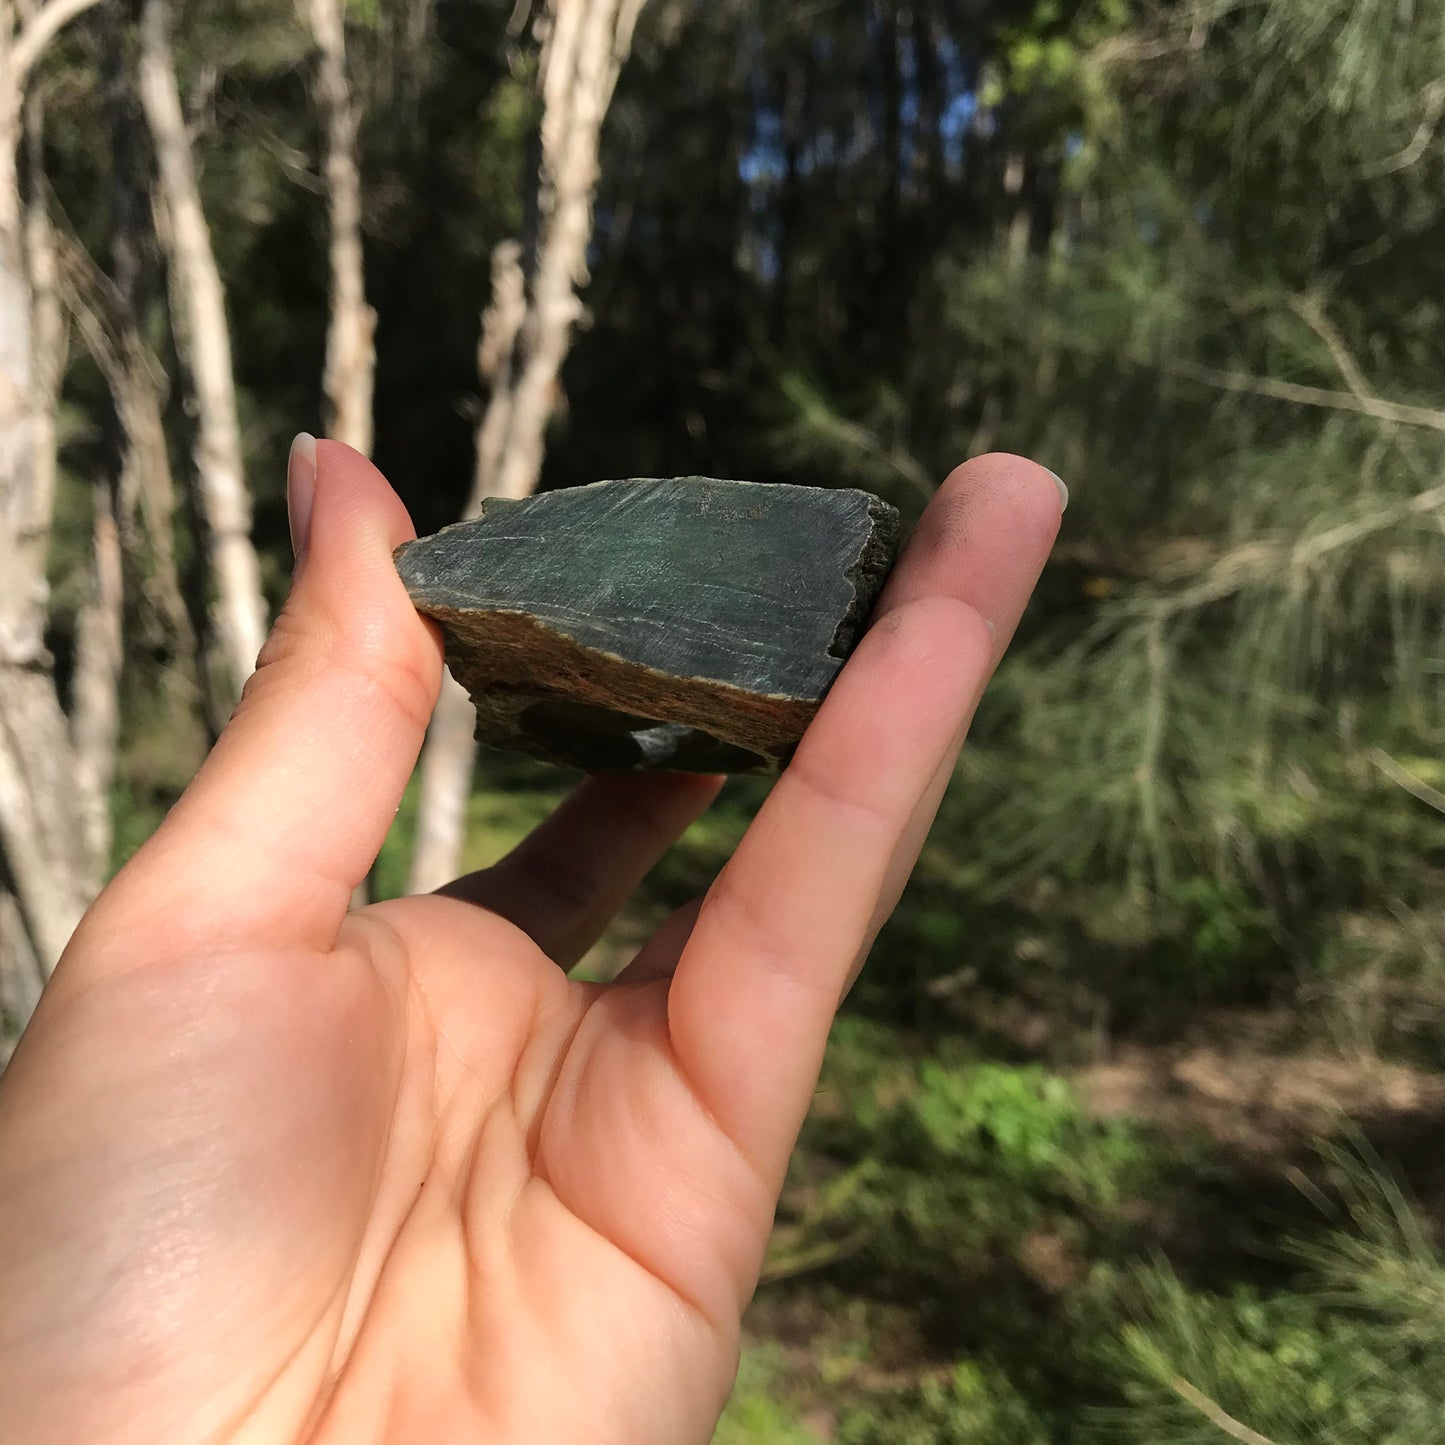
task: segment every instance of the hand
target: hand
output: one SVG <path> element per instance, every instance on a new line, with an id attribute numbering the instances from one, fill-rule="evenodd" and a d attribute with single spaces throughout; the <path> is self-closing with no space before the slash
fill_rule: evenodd
<path id="1" fill-rule="evenodd" d="M 915 862 L 981 691 L 1015 626 L 1058 527 L 1060 499 L 1048 472 L 1014 457 L 984 457 L 956 471 L 928 509 L 862 643 L 741 844 L 700 905 L 672 919 L 615 986 L 573 984 L 565 973 L 660 854 L 712 798 L 716 782 L 678 777 L 591 780 L 507 860 L 444 891 L 347 912 L 352 891 L 375 857 L 415 761 L 440 683 L 440 643 L 408 603 L 390 555 L 413 531 L 401 504 L 368 462 L 326 442 L 293 465 L 292 503 L 300 554 L 294 588 L 230 726 L 167 821 L 106 890 L 80 926 L 0 1087 L 0 1433 L 10 1445 L 238 1442 L 607 1442 L 666 1445 L 708 1441 L 734 1377 L 741 1315 L 756 1283 L 784 1171 L 814 1088 L 834 1011 Z"/>

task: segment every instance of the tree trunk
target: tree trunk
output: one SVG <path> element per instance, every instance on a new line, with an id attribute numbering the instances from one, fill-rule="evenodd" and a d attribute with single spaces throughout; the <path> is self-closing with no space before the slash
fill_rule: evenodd
<path id="1" fill-rule="evenodd" d="M 373 439 L 374 341 L 375 313 L 367 304 L 364 278 L 361 187 L 357 150 L 359 117 L 353 101 L 346 65 L 343 0 L 306 0 L 305 9 L 318 49 L 316 95 L 325 129 L 325 169 L 330 225 L 331 310 L 324 380 L 327 411 L 324 421 L 327 434 L 370 456 Z"/>
<path id="2" fill-rule="evenodd" d="M 60 233 L 61 275 L 72 292 L 67 302 L 91 353 L 106 376 L 113 400 L 108 449 L 112 496 L 129 587 L 136 591 L 145 643 L 167 656 L 166 687 L 173 715 L 186 718 L 196 713 L 203 666 L 199 639 L 186 604 L 175 552 L 176 493 L 162 420 L 169 383 L 164 370 L 142 336 L 140 319 L 153 292 L 154 254 L 148 243 L 149 180 L 142 153 L 135 34 L 119 7 L 103 8 L 104 77 L 110 133 L 111 238 L 108 277 L 73 236 Z"/>
<path id="3" fill-rule="evenodd" d="M 940 55 L 941 48 L 947 43 L 946 23 L 931 0 L 916 0 L 912 6 L 913 42 L 918 110 L 915 128 L 915 167 L 921 173 L 920 200 L 924 206 L 938 207 L 942 203 L 946 170 L 942 126 L 947 100 L 948 85 Z"/>
<path id="4" fill-rule="evenodd" d="M 244 470 L 225 297 L 197 184 L 190 140 L 182 109 L 170 41 L 170 16 L 168 0 L 144 0 L 138 85 L 157 160 L 162 241 L 174 280 L 176 345 L 192 392 L 198 420 L 195 463 L 214 594 L 214 626 L 233 698 L 250 674 L 265 637 L 266 609 L 257 557 L 250 538 L 251 501 Z"/>
<path id="5" fill-rule="evenodd" d="M 0 0 L 0 579 L 0 813 L 0 999 L 12 1023 L 22 1022 L 93 893 L 94 885 L 76 796 L 72 748 L 44 643 L 48 598 L 46 559 L 54 486 L 53 423 L 54 354 L 58 321 L 46 301 L 37 319 L 35 281 L 48 293 L 55 280 L 48 225 L 34 206 L 44 204 L 38 176 L 33 176 L 33 206 L 26 209 L 18 182 L 26 80 L 59 28 L 96 0 L 56 0 L 27 10 L 24 24 L 12 0 Z"/>
<path id="6" fill-rule="evenodd" d="M 362 223 L 362 201 L 358 151 L 359 116 L 353 97 L 346 61 L 344 0 L 304 0 L 303 8 L 317 46 L 318 58 L 315 91 L 325 133 L 325 172 L 329 218 L 330 312 L 323 389 L 326 403 L 323 424 L 326 434 L 368 456 L 372 453 L 376 316 L 366 299 Z M 364 906 L 369 900 L 370 880 L 363 880 L 353 892 L 353 906 Z"/>
<path id="7" fill-rule="evenodd" d="M 477 467 L 467 515 L 474 515 L 487 496 L 524 497 L 537 489 L 548 426 L 573 328 L 584 312 L 576 291 L 587 281 L 586 252 L 592 228 L 592 203 L 598 172 L 601 128 L 645 0 L 547 0 L 533 31 L 540 49 L 538 84 L 542 101 L 540 161 L 536 183 L 537 236 L 534 254 L 527 259 L 519 242 L 506 243 L 493 255 L 493 298 L 483 319 L 479 369 L 490 398 L 477 432 Z M 415 892 L 434 890 L 458 872 L 474 757 L 471 709 L 463 690 L 448 678 L 423 752 L 421 796 L 409 887 Z"/>
<path id="8" fill-rule="evenodd" d="M 1022 265 L 1029 254 L 1031 242 L 1031 212 L 1025 192 L 1027 173 L 1025 156 L 1021 151 L 1011 148 L 1006 151 L 1002 182 L 1008 219 L 1006 249 L 1009 265 L 1016 268 Z"/>
<path id="9" fill-rule="evenodd" d="M 107 872 L 110 847 L 109 790 L 113 777 L 119 726 L 118 686 L 122 654 L 122 579 L 119 540 L 110 491 L 101 483 L 94 498 L 92 569 L 88 596 L 78 620 L 70 728 L 73 751 L 73 790 L 86 848 L 88 881 L 96 884 Z M 38 490 L 47 514 L 51 509 L 57 474 L 57 412 L 69 345 L 56 231 L 49 212 L 43 177 L 43 112 L 36 96 L 27 103 L 30 193 L 26 209 L 26 248 L 31 296 L 35 374 L 35 464 Z"/>
<path id="10" fill-rule="evenodd" d="M 39 1000 L 44 974 L 34 954 L 32 942 L 19 906 L 13 881 L 0 871 L 0 960 L 6 961 L 6 967 L 0 967 L 0 1070 L 6 1064 L 14 1045 L 14 1037 L 29 1018 Z"/>
<path id="11" fill-rule="evenodd" d="M 68 358 L 68 330 L 60 296 L 54 232 L 44 182 L 43 157 L 44 110 L 38 96 L 31 96 L 26 105 L 25 138 L 28 157 L 28 197 L 25 203 L 25 260 L 30 297 L 33 380 L 32 437 L 35 507 L 38 524 L 36 546 L 43 560 L 48 548 L 58 469 L 58 402 Z"/>
<path id="12" fill-rule="evenodd" d="M 75 788 L 82 815 L 82 828 L 92 876 L 99 881 L 109 870 L 112 836 L 109 796 L 114 777 L 119 730 L 119 679 L 123 660 L 122 627 L 123 596 L 121 546 L 111 490 L 103 484 L 95 489 L 93 531 L 93 569 L 90 594 L 80 617 L 72 688 L 71 731 L 75 762 Z"/>

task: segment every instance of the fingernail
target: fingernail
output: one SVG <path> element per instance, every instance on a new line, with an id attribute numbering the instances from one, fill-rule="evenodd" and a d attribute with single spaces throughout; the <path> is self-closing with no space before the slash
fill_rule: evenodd
<path id="1" fill-rule="evenodd" d="M 1061 512 L 1066 510 L 1069 502 L 1069 490 L 1064 481 L 1055 473 L 1049 470 L 1045 469 L 1056 485 L 1060 495 L 1061 503 Z"/>
<path id="2" fill-rule="evenodd" d="M 985 619 L 985 624 L 991 638 L 996 640 L 997 634 L 997 627 L 995 622 L 989 619 Z"/>
<path id="3" fill-rule="evenodd" d="M 298 564 L 303 560 L 309 538 L 316 479 L 316 438 L 304 431 L 295 438 L 289 455 L 287 492 L 288 516 L 294 557 Z"/>

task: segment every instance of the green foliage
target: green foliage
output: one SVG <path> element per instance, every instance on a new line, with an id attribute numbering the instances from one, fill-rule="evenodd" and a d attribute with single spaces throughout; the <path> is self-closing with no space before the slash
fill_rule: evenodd
<path id="1" fill-rule="evenodd" d="M 1108 1202 L 1114 1199 L 1144 1155 L 1128 1127 L 1095 1121 L 1085 1113 L 1066 1080 L 1036 1067 L 1014 1068 L 986 1063 L 953 1070 L 931 1060 L 921 1065 L 918 1092 L 909 1101 L 904 1118 L 919 1128 L 940 1161 L 993 1170 L 1030 1192 L 1057 1189 L 1084 1202 Z"/>
<path id="2" fill-rule="evenodd" d="M 1075 17 L 1046 4 L 1004 29 L 982 98 L 1027 175 L 1061 150 L 1056 210 L 995 215 L 991 244 L 941 243 L 912 281 L 913 353 L 895 366 L 808 380 L 784 371 L 780 456 L 886 489 L 906 472 L 939 475 L 962 453 L 997 444 L 1042 457 L 1071 481 L 1074 498 L 1063 536 L 1074 560 L 1035 613 L 1032 648 L 1005 665 L 960 780 L 973 833 L 986 841 L 971 878 L 1013 901 L 1044 881 L 1085 890 L 1097 915 L 1133 911 L 1159 946 L 1153 973 L 1197 997 L 1249 997 L 1250 983 L 1311 973 L 1364 899 L 1390 897 L 1393 917 L 1438 925 L 1438 815 L 1405 785 L 1429 774 L 1402 766 L 1382 789 L 1380 768 L 1445 754 L 1445 702 L 1438 663 L 1445 585 L 1438 549 L 1445 439 L 1440 429 L 1442 251 L 1440 187 L 1441 12 L 1386 0 L 1318 5 L 1279 0 L 1264 7 L 1094 7 Z M 1417 408 L 1405 423 L 1389 421 L 1389 406 Z"/>
<path id="3" fill-rule="evenodd" d="M 1383 1439 L 1374 1432 L 1379 1424 L 1363 1401 L 1359 1329 L 1325 1316 L 1312 1302 L 1297 1297 L 1263 1298 L 1248 1289 L 1220 1298 L 1192 1291 L 1166 1271 L 1143 1272 L 1135 1281 L 1137 1322 L 1124 1329 L 1119 1367 L 1125 1372 L 1127 1407 L 1104 1418 L 1126 1439 L 1184 1445 L 1215 1445 L 1222 1433 L 1199 1396 L 1233 1420 L 1275 1440 Z M 1341 1437 L 1337 1432 L 1342 1425 L 1354 1432 Z"/>
<path id="4" fill-rule="evenodd" d="M 1064 1079 L 1037 1067 L 1016 1068 L 964 1058 L 900 1059 L 900 1034 L 884 1026 L 845 1016 L 837 1026 L 820 1088 L 820 1104 L 804 1135 L 809 1155 L 795 1175 L 797 1205 L 775 1240 L 769 1272 L 783 1277 L 834 1258 L 847 1259 L 849 1271 L 914 1282 L 914 1287 L 946 1298 L 996 1254 L 1014 1251 L 1031 1229 L 1053 1230 L 1070 1249 L 1087 1239 L 1096 1217 L 1113 1209 L 1154 1178 L 1159 1164 L 1142 1133 L 1123 1122 L 1092 1119 Z M 819 1171 L 819 1160 L 832 1158 L 835 1166 Z"/>
<path id="5" fill-rule="evenodd" d="M 1192 1291 L 1166 1272 L 1153 1272 L 1137 1279 L 1139 1322 L 1125 1329 L 1118 1364 L 1124 1375 L 1124 1405 L 1099 1416 L 1099 1430 L 1105 1438 L 1187 1445 L 1214 1445 L 1221 1437 L 1220 1414 L 1271 1440 L 1304 1440 L 1334 1445 L 1433 1445 L 1445 1438 L 1445 1378 L 1438 1364 L 1438 1336 L 1410 1358 L 1383 1348 L 1387 1338 L 1367 1313 L 1329 1310 L 1308 1296 L 1261 1297 L 1245 1290 L 1221 1299 Z"/>
<path id="6" fill-rule="evenodd" d="M 929 1379 L 898 1396 L 845 1412 L 837 1436 L 840 1445 L 1045 1445 L 1055 1437 L 1017 1389 L 998 1371 L 970 1361 L 957 1365 L 945 1378 Z"/>
<path id="7" fill-rule="evenodd" d="M 787 1392 L 786 1360 L 778 1349 L 761 1346 L 743 1351 L 736 1383 L 726 1411 L 713 1438 L 712 1445 L 821 1445 L 819 1437 L 795 1422 L 792 1410 L 778 1396 Z"/>
<path id="8" fill-rule="evenodd" d="M 1440 1343 L 1445 1322 L 1445 1263 L 1419 1211 L 1370 1150 L 1327 1149 L 1333 1187 L 1319 1201 L 1339 1222 L 1329 1233 L 1299 1238 L 1292 1250 L 1310 1269 L 1301 1290 L 1267 1296 L 1247 1287 L 1213 1295 L 1187 1285 L 1165 1266 L 1142 1270 L 1123 1288 L 1123 1303 L 1134 1320 L 1107 1354 L 1121 1374 L 1126 1405 L 1099 1414 L 1100 1428 L 1108 1438 L 1190 1445 L 1211 1445 L 1220 1438 L 1218 1412 L 1271 1440 L 1318 1441 L 1330 1445 L 1428 1445 L 1445 1440 L 1445 1372 Z"/>
<path id="9" fill-rule="evenodd" d="M 1340 1226 L 1322 1239 L 1302 1242 L 1296 1252 L 1312 1267 L 1333 1302 L 1358 1309 L 1379 1323 L 1403 1352 L 1421 1351 L 1426 1359 L 1437 1357 L 1445 1334 L 1445 1262 L 1430 1227 L 1400 1183 L 1368 1145 L 1357 1139 L 1351 1148 L 1331 1145 L 1324 1153 L 1331 1170 L 1333 1197 L 1324 1201 L 1340 1219 Z M 1445 1390 L 1444 1368 L 1437 1374 L 1437 1383 Z"/>

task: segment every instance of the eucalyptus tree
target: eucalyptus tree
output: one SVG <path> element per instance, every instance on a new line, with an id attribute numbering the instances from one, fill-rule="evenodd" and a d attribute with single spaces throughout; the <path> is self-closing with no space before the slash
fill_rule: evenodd
<path id="1" fill-rule="evenodd" d="M 24 1018 L 99 882 L 99 865 L 89 845 L 76 741 L 57 692 L 45 635 L 48 593 L 46 565 L 55 489 L 54 413 L 64 348 L 50 221 L 38 166 L 40 110 L 29 110 L 32 145 L 28 196 L 21 191 L 20 163 L 27 122 L 26 96 L 46 52 L 64 27 L 93 5 L 94 0 L 50 0 L 39 6 L 5 0 L 0 5 L 0 579 L 0 902 L 0 1008 Z"/>
<path id="2" fill-rule="evenodd" d="M 510 239 L 497 246 L 492 260 L 492 294 L 483 318 L 478 363 L 488 399 L 476 432 L 476 468 L 466 514 L 474 516 L 486 496 L 521 497 L 533 492 L 540 480 L 547 424 L 557 404 L 561 370 L 575 327 L 585 314 L 578 292 L 588 279 L 587 257 L 603 124 L 645 0 L 546 0 L 533 21 L 539 123 L 538 157 L 534 196 L 535 234 L 526 241 Z M 448 677 L 423 751 L 421 797 L 410 883 L 413 892 L 438 887 L 458 872 L 473 762 L 472 709 L 463 689 Z"/>
<path id="3" fill-rule="evenodd" d="M 226 294 L 198 184 L 192 142 L 180 95 L 171 36 L 173 21 L 169 0 L 145 0 L 141 13 L 140 94 L 156 160 L 160 233 L 172 286 L 172 324 L 197 417 L 194 462 L 213 591 L 214 626 L 224 681 L 220 691 L 234 699 L 254 668 L 266 632 L 267 610 L 257 556 L 251 537 L 252 506 L 241 437 Z"/>
<path id="4" fill-rule="evenodd" d="M 324 136 L 324 169 L 329 220 L 330 308 L 323 387 L 326 401 L 325 428 L 328 435 L 369 456 L 372 450 L 376 312 L 367 303 L 363 251 L 363 203 L 358 143 L 360 116 L 347 66 L 345 8 L 341 0 L 304 0 L 304 12 L 316 45 L 315 97 L 322 117 Z"/>

